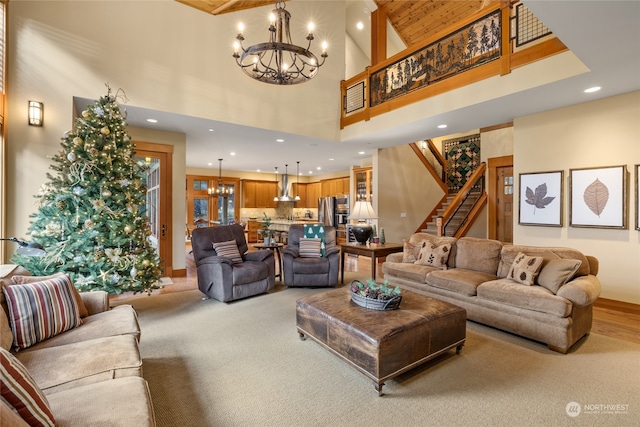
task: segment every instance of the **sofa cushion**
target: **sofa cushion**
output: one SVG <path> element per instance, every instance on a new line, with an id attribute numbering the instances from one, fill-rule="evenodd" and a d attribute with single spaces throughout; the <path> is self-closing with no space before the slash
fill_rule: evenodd
<path id="1" fill-rule="evenodd" d="M 428 274 L 425 281 L 430 285 L 468 296 L 475 296 L 477 287 L 484 282 L 497 279 L 497 276 L 487 273 L 463 269 L 458 267 L 454 269 L 442 270 L 435 269 Z"/>
<path id="2" fill-rule="evenodd" d="M 474 238 L 468 237 L 459 238 L 456 244 L 457 248 L 455 266 L 459 268 L 481 272 L 493 275 L 497 274 L 502 246 L 502 243 L 496 240 Z"/>
<path id="3" fill-rule="evenodd" d="M 8 308 L 8 315 L 12 328 L 15 348 L 23 349 L 80 325 L 81 321 L 77 304 L 73 294 L 74 288 L 68 275 L 64 275 L 30 284 L 7 286 L 3 288 Z"/>
<path id="4" fill-rule="evenodd" d="M 42 391 L 47 395 L 59 391 L 87 384 L 110 380 L 121 377 L 142 375 L 142 363 L 136 338 L 130 335 L 115 336 L 95 339 L 76 343 L 24 352 L 18 352 L 16 356 L 21 363 L 26 367 Z"/>
<path id="5" fill-rule="evenodd" d="M 140 329 L 136 313 L 131 305 L 124 304 L 115 307 L 107 311 L 94 314 L 83 319 L 83 324 L 78 327 L 41 342 L 23 351 L 36 351 L 42 348 L 46 348 L 69 344 L 103 337 L 121 335 L 132 335 L 138 340 L 140 336 Z"/>
<path id="6" fill-rule="evenodd" d="M 51 279 L 65 274 L 63 273 L 58 273 L 48 276 L 36 276 L 20 275 L 16 275 L 12 277 L 12 281 L 16 284 L 25 284 L 37 282 Z M 76 302 L 78 306 L 80 318 L 85 317 L 89 315 L 88 311 L 82 299 L 78 290 L 73 286 L 72 288 Z"/>
<path id="7" fill-rule="evenodd" d="M 0 305 L 0 347 L 6 350 L 11 350 L 13 343 L 13 334 L 9 322 L 9 320 L 4 309 Z"/>
<path id="8" fill-rule="evenodd" d="M 267 278 L 268 276 L 268 266 L 265 262 L 246 261 L 239 264 L 235 264 L 232 271 L 233 279 L 233 285 L 242 285 L 254 283 Z"/>
<path id="9" fill-rule="evenodd" d="M 47 399 L 22 363 L 18 360 L 8 351 L 4 349 L 0 349 L 0 393 L 3 401 L 13 408 L 20 416 L 23 420 L 31 426 L 55 426 L 55 420 Z"/>
<path id="10" fill-rule="evenodd" d="M 156 426 L 151 398 L 146 381 L 140 377 L 126 377 L 104 382 L 87 385 L 51 394 L 47 396 L 52 409 L 60 426 L 125 426 L 147 427 Z"/>
<path id="11" fill-rule="evenodd" d="M 570 301 L 564 298 L 555 295 L 547 289 L 540 286 L 523 286 L 509 279 L 498 279 L 484 283 L 477 287 L 477 297 L 483 299 L 524 309 L 536 311 L 565 318 L 570 315 L 572 310 L 572 305 Z"/>
<path id="12" fill-rule="evenodd" d="M 234 239 L 229 241 L 219 242 L 213 242 L 213 247 L 216 252 L 217 256 L 227 257 L 231 259 L 233 263 L 242 263 L 243 260 L 238 248 L 237 243 Z"/>
<path id="13" fill-rule="evenodd" d="M 317 258 L 321 257 L 321 244 L 322 242 L 320 238 L 300 238 L 299 243 L 299 256 L 307 258 Z"/>
<path id="14" fill-rule="evenodd" d="M 419 265 L 425 265 L 440 269 L 447 269 L 447 263 L 451 249 L 451 244 L 444 244 L 440 245 L 430 244 L 425 244 L 420 250 L 418 258 L 415 263 Z"/>
<path id="15" fill-rule="evenodd" d="M 451 244 L 451 250 L 447 264 L 449 268 L 455 267 L 456 247 L 457 239 L 453 237 L 441 236 L 440 237 L 429 234 L 423 232 L 419 232 L 411 235 L 409 239 L 410 244 L 417 245 L 421 248 L 425 242 L 438 246 L 444 244 Z"/>
<path id="16" fill-rule="evenodd" d="M 511 267 L 507 277 L 508 278 L 522 284 L 530 286 L 533 285 L 543 261 L 543 257 L 528 256 L 521 252 L 516 257 Z"/>
<path id="17" fill-rule="evenodd" d="M 427 274 L 437 269 L 433 267 L 407 263 L 390 262 L 388 261 L 382 264 L 382 270 L 386 278 L 387 274 L 388 275 L 421 283 L 425 283 L 426 281 Z"/>
<path id="18" fill-rule="evenodd" d="M 552 293 L 557 294 L 560 288 L 570 280 L 571 280 L 580 267 L 582 263 L 580 260 L 568 259 L 551 259 L 543 267 L 540 272 L 537 279 L 538 284 L 550 290 Z"/>
<path id="19" fill-rule="evenodd" d="M 419 256 L 422 246 L 426 245 L 426 242 L 423 241 L 422 243 L 416 244 L 410 242 L 403 238 L 403 253 L 402 263 L 415 263 Z"/>

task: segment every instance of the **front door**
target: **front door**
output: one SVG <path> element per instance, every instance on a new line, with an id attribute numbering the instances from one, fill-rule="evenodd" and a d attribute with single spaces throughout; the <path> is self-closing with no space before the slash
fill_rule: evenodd
<path id="1" fill-rule="evenodd" d="M 488 186 L 488 196 L 489 200 L 488 209 L 489 222 L 488 233 L 489 238 L 501 241 L 505 243 L 513 243 L 513 193 L 514 189 L 513 166 L 513 156 L 504 156 L 502 157 L 492 158 L 488 159 L 488 166 L 490 183 Z"/>
<path id="2" fill-rule="evenodd" d="M 163 146 L 159 144 L 136 142 L 136 159 L 147 163 L 148 169 L 145 174 L 145 184 L 147 188 L 146 210 L 151 230 L 150 240 L 155 248 L 162 263 L 165 276 L 172 276 L 172 268 L 171 209 L 169 201 L 171 178 L 171 164 L 172 146 Z M 160 151 L 166 147 L 166 152 Z"/>

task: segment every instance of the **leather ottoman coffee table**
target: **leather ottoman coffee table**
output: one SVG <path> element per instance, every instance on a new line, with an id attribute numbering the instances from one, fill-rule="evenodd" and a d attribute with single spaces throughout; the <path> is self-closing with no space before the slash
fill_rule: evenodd
<path id="1" fill-rule="evenodd" d="M 376 390 L 381 396 L 384 382 L 434 358 L 455 347 L 458 354 L 461 350 L 466 338 L 466 310 L 455 305 L 402 289 L 402 301 L 398 310 L 380 311 L 360 307 L 351 301 L 348 287 L 326 292 L 322 292 L 299 299 L 296 304 L 296 326 L 301 339 L 310 338 L 372 380 Z"/>

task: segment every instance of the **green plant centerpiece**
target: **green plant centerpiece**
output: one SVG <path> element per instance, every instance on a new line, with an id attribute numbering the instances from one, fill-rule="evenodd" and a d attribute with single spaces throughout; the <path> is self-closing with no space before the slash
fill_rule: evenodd
<path id="1" fill-rule="evenodd" d="M 271 229 L 272 221 L 270 217 L 263 211 L 263 217 L 258 230 L 258 233 L 263 237 L 265 245 L 271 244 L 272 238 L 273 240 L 276 231 Z"/>
<path id="2" fill-rule="evenodd" d="M 402 298 L 401 294 L 401 290 L 398 286 L 392 287 L 386 278 L 383 283 L 377 283 L 370 278 L 364 283 L 358 280 L 352 281 L 350 288 L 352 300 L 354 303 L 365 308 L 380 310 L 393 310 L 399 308 L 400 303 Z"/>

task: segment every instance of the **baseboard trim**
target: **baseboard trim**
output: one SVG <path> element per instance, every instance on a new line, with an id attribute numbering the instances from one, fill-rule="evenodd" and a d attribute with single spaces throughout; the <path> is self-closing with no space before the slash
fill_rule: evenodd
<path id="1" fill-rule="evenodd" d="M 640 315 L 640 304 L 637 304 L 620 301 L 602 298 L 598 298 L 593 305 L 596 307 L 614 310 L 631 314 Z"/>
<path id="2" fill-rule="evenodd" d="M 186 268 L 184 269 L 173 269 L 172 272 L 171 277 L 186 277 L 187 275 L 187 273 Z"/>

